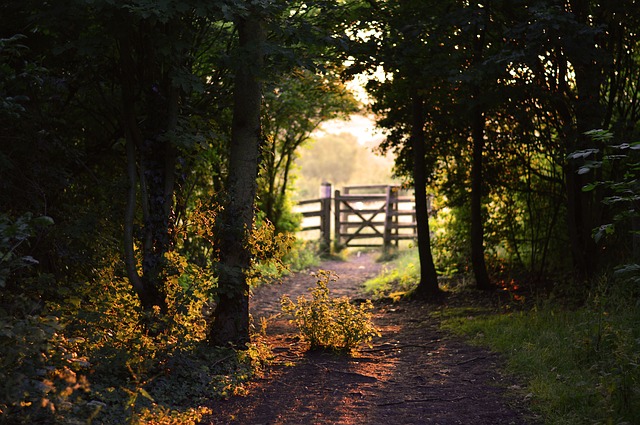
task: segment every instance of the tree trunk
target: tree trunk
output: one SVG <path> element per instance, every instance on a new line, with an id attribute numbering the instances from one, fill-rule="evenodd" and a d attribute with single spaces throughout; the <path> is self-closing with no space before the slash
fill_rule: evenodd
<path id="1" fill-rule="evenodd" d="M 262 89 L 259 75 L 262 69 L 264 33 L 261 19 L 253 13 L 246 18 L 239 18 L 238 27 L 240 48 L 246 51 L 246 62 L 237 68 L 235 78 L 233 120 L 226 203 L 218 229 L 219 259 L 218 279 L 219 299 L 214 314 L 214 320 L 210 333 L 210 342 L 218 347 L 232 345 L 238 348 L 245 348 L 250 339 L 249 332 L 249 289 L 247 277 L 251 264 L 251 256 L 249 238 L 253 225 L 255 197 L 257 185 L 260 132 L 260 121 Z"/>
<path id="2" fill-rule="evenodd" d="M 488 290 L 492 289 L 486 266 L 484 255 L 484 230 L 482 220 L 483 165 L 484 137 L 485 120 L 483 110 L 480 103 L 480 92 L 479 81 L 472 83 L 471 92 L 471 99 L 473 103 L 471 113 L 472 150 L 471 210 L 471 261 L 477 288 L 481 290 Z M 473 64 L 479 67 L 483 57 L 484 41 L 486 30 L 487 12 L 478 12 L 482 13 L 484 24 L 476 26 L 475 36 L 473 40 Z"/>
<path id="3" fill-rule="evenodd" d="M 581 188 L 595 180 L 601 180 L 601 170 L 596 170 L 595 173 L 577 174 L 578 169 L 583 165 L 583 161 L 578 159 L 567 160 L 565 172 L 567 200 L 568 226 L 575 276 L 578 281 L 588 280 L 596 272 L 598 261 L 597 248 L 592 236 L 592 230 L 600 221 L 603 206 L 600 200 L 601 194 L 600 189 L 585 193 Z M 576 54 L 569 58 L 575 73 L 577 96 L 574 104 L 576 132 L 568 139 L 567 154 L 582 149 L 594 147 L 591 139 L 583 133 L 589 130 L 600 128 L 606 112 L 600 102 L 603 75 L 599 58 L 595 60 L 589 55 L 585 57 Z M 573 13 L 581 24 L 589 28 L 589 9 L 586 2 L 572 2 Z M 595 39 L 586 35 L 577 42 L 583 44 L 584 49 L 576 49 L 577 52 L 602 50 L 597 48 Z"/>
<path id="4" fill-rule="evenodd" d="M 413 153 L 413 174 L 416 210 L 418 247 L 420 266 L 420 281 L 415 291 L 415 297 L 422 299 L 432 299 L 440 293 L 436 271 L 431 250 L 428 208 L 426 191 L 427 177 L 427 166 L 425 158 L 426 152 L 426 143 L 424 129 L 425 121 L 423 99 L 416 93 L 412 102 L 412 123 L 410 139 Z"/>
<path id="5" fill-rule="evenodd" d="M 145 195 L 142 200 L 147 211 L 144 222 L 145 233 L 147 233 L 143 246 L 142 277 L 149 285 L 157 287 L 161 293 L 165 282 L 163 276 L 166 265 L 165 254 L 173 248 L 174 241 L 173 196 L 175 177 L 175 149 L 170 142 L 156 137 L 158 138 L 145 140 L 140 151 L 140 171 L 145 189 Z"/>
<path id="6" fill-rule="evenodd" d="M 473 141 L 472 164 L 471 199 L 471 258 L 474 275 L 476 282 L 476 287 L 481 290 L 488 290 L 492 289 L 486 266 L 484 255 L 484 231 L 482 221 L 483 161 L 484 139 L 484 116 L 480 109 L 476 107 L 473 112 L 472 123 L 472 137 Z"/>
<path id="7" fill-rule="evenodd" d="M 155 278 L 143 267 L 142 277 L 138 270 L 134 247 L 134 222 L 137 203 L 137 175 L 140 174 L 140 183 L 142 202 L 145 217 L 150 215 L 148 197 L 144 175 L 138 169 L 137 153 L 144 142 L 144 137 L 138 123 L 135 107 L 136 101 L 135 97 L 136 89 L 134 52 L 127 37 L 123 37 L 120 46 L 120 59 L 122 92 L 123 124 L 126 141 L 127 174 L 129 184 L 124 229 L 124 258 L 128 277 L 143 306 L 147 310 L 157 306 L 166 312 L 166 304 L 159 281 Z M 149 261 L 147 249 L 153 244 L 154 233 L 145 219 L 145 234 L 143 263 L 158 263 L 158 261 Z M 173 177 L 173 168 L 169 171 L 163 169 L 164 173 L 170 173 Z M 173 184 L 164 189 L 173 192 Z M 166 211 L 166 206 L 163 201 L 161 208 Z M 167 200 L 166 195 L 162 200 Z M 161 252 L 162 258 L 165 252 Z"/>
<path id="8" fill-rule="evenodd" d="M 140 300 L 141 304 L 145 310 L 149 310 L 156 306 L 162 307 L 164 304 L 162 298 L 155 288 L 142 279 L 138 273 L 134 248 L 134 237 L 133 233 L 136 204 L 137 183 L 136 172 L 135 147 L 131 136 L 129 135 L 126 139 L 127 173 L 129 183 L 124 228 L 124 247 L 126 272 L 129 280 Z"/>

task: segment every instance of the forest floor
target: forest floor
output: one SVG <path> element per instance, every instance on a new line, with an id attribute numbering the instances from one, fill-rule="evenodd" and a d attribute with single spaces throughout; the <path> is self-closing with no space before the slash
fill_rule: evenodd
<path id="1" fill-rule="evenodd" d="M 362 424 L 366 425 L 441 424 L 532 424 L 540 422 L 526 408 L 526 396 L 515 378 L 501 372 L 502 360 L 499 355 L 466 343 L 460 338 L 440 329 L 440 318 L 449 307 L 464 308 L 465 304 L 476 305 L 487 301 L 488 295 L 477 295 L 481 301 L 448 294 L 440 304 L 429 304 L 412 301 L 375 302 L 374 321 L 382 336 L 374 339 L 372 348 L 365 347 L 352 356 L 333 354 L 329 352 L 310 352 L 298 336 L 297 329 L 282 317 L 275 317 L 280 311 L 280 297 L 287 293 L 294 301 L 300 294 L 310 298 L 309 291 L 316 281 L 313 271 L 321 269 L 334 271 L 338 279 L 328 285 L 332 295 L 363 299 L 362 284 L 379 273 L 384 265 L 375 262 L 375 252 L 351 256 L 347 261 L 326 261 L 313 270 L 293 274 L 285 278 L 282 284 L 267 285 L 257 288 L 252 299 L 251 311 L 255 319 L 270 317 L 267 338 L 276 357 L 262 376 L 254 379 L 247 385 L 247 396 L 237 396 L 213 403 L 213 415 L 205 424 L 277 425 L 282 424 Z"/>

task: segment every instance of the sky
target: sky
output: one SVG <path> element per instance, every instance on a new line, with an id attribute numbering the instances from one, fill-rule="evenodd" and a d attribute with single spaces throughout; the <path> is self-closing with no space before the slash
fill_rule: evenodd
<path id="1" fill-rule="evenodd" d="M 357 139 L 359 144 L 372 147 L 378 145 L 384 138 L 383 134 L 375 129 L 375 123 L 372 117 L 361 114 L 353 114 L 348 121 L 340 119 L 336 119 L 328 121 L 322 124 L 320 128 L 313 134 L 312 138 L 318 138 L 325 134 L 331 134 L 350 133 Z"/>

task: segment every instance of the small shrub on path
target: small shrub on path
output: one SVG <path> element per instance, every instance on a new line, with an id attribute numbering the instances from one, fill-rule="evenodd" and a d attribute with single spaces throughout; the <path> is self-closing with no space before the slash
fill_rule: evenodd
<path id="1" fill-rule="evenodd" d="M 294 302 L 286 295 L 281 298 L 282 311 L 292 317 L 291 322 L 297 326 L 303 338 L 309 342 L 311 350 L 322 349 L 329 349 L 349 352 L 355 350 L 361 344 L 370 344 L 373 337 L 380 335 L 371 320 L 372 302 L 368 300 L 356 306 L 350 303 L 347 297 L 334 298 L 329 295 L 328 282 L 337 280 L 331 272 L 320 270 L 318 274 L 317 286 L 311 290 L 311 299 L 301 296 Z"/>

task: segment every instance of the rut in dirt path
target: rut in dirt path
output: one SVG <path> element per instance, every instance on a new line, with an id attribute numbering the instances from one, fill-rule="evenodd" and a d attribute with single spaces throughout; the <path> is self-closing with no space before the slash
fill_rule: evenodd
<path id="1" fill-rule="evenodd" d="M 443 307 L 414 302 L 376 305 L 374 320 L 383 335 L 375 340 L 373 348 L 365 348 L 352 357 L 307 352 L 295 329 L 283 318 L 271 319 L 268 329 L 269 341 L 276 356 L 274 364 L 264 376 L 253 381 L 247 387 L 248 395 L 218 402 L 213 405 L 213 415 L 204 424 L 276 425 L 281 424 L 480 424 L 534 424 L 530 414 L 523 408 L 522 395 L 516 395 L 517 384 L 499 372 L 501 360 L 497 355 L 466 344 L 459 339 L 440 331 L 438 322 L 429 312 Z M 375 262 L 375 254 L 366 253 L 344 262 L 325 262 L 318 268 L 334 271 L 340 279 L 328 285 L 333 296 L 362 297 L 361 284 L 380 272 L 382 266 Z M 314 286 L 316 278 L 311 272 L 289 276 L 282 284 L 262 287 L 255 291 L 251 307 L 255 318 L 272 316 L 280 311 L 280 298 L 284 293 L 295 298 Z"/>

